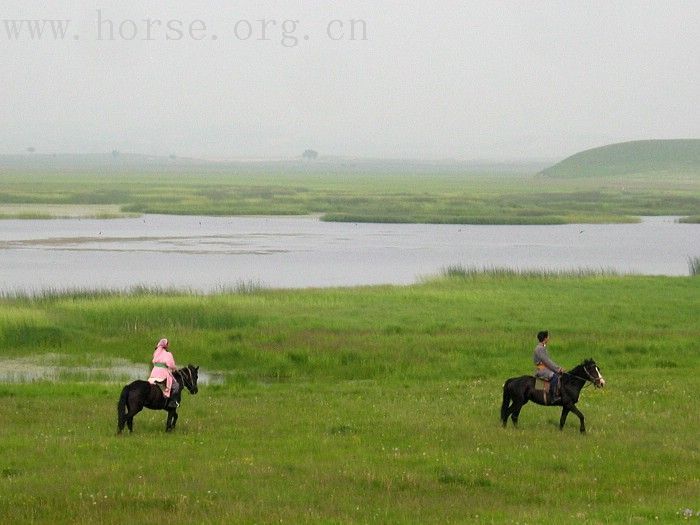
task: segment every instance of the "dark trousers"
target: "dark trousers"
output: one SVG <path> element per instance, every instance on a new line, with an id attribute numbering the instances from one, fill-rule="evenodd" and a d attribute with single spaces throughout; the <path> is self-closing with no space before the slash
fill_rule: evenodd
<path id="1" fill-rule="evenodd" d="M 550 381 L 550 396 L 552 397 L 556 397 L 557 393 L 557 385 L 559 381 L 559 375 L 555 373 L 551 378 Z"/>

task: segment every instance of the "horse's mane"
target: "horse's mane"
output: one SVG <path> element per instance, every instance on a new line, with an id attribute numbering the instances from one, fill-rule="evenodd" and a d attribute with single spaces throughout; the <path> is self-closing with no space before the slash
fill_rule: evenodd
<path id="1" fill-rule="evenodd" d="M 571 377 L 575 377 L 579 379 L 586 380 L 586 378 L 582 376 L 584 372 L 587 373 L 587 369 L 592 365 L 597 366 L 593 358 L 587 358 L 581 363 L 565 373 L 566 376 Z"/>

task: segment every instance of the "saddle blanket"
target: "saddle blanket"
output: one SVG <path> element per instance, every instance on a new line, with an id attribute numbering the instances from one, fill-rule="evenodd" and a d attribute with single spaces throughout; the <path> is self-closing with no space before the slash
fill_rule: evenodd
<path id="1" fill-rule="evenodd" d="M 160 379 L 152 377 L 148 377 L 148 383 L 156 385 L 160 388 L 162 392 L 164 392 L 167 386 L 167 381 L 164 379 Z"/>

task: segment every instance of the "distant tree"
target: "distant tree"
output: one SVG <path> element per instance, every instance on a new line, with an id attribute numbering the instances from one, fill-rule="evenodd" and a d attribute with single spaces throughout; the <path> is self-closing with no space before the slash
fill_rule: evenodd
<path id="1" fill-rule="evenodd" d="M 303 152 L 302 157 L 303 159 L 308 160 L 314 160 L 318 158 L 318 152 L 314 150 L 310 149 L 308 149 Z"/>
<path id="2" fill-rule="evenodd" d="M 169 157 L 172 160 L 176 160 L 177 158 L 178 157 L 174 154 L 170 154 Z"/>
<path id="3" fill-rule="evenodd" d="M 27 148 L 26 147 L 26 151 L 30 153 L 35 153 L 36 149 L 36 148 L 32 146 Z"/>
<path id="4" fill-rule="evenodd" d="M 115 158 L 119 157 L 120 153 L 119 151 L 115 149 L 115 150 L 112 151 L 112 156 Z"/>

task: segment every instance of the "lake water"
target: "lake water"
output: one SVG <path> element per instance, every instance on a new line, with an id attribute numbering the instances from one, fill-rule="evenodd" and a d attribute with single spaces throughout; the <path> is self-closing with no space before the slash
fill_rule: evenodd
<path id="1" fill-rule="evenodd" d="M 137 285 L 185 288 L 201 291 L 213 291 L 246 283 L 274 287 L 316 287 L 412 283 L 423 277 L 436 274 L 449 265 L 527 269 L 609 269 L 624 273 L 671 275 L 688 275 L 688 257 L 700 255 L 700 225 L 678 224 L 673 217 L 645 218 L 640 224 L 535 226 L 494 226 L 325 223 L 314 217 L 205 217 L 149 215 L 137 218 L 101 220 L 78 219 L 56 220 L 0 220 L 0 292 L 10 292 L 73 288 L 88 289 L 107 288 L 126 289 Z"/>

